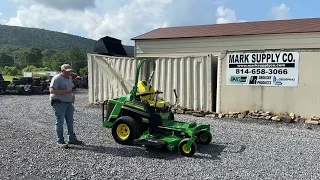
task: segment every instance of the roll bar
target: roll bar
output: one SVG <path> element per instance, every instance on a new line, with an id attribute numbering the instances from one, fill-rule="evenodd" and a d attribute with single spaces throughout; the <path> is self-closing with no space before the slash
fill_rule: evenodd
<path id="1" fill-rule="evenodd" d="M 132 94 L 133 99 L 136 98 L 137 94 L 136 95 L 137 91 L 137 85 L 139 80 L 140 70 L 142 65 L 146 62 L 151 62 L 153 67 L 152 66 L 152 71 L 148 80 L 148 81 L 151 85 L 151 81 L 153 77 L 156 66 L 156 64 L 154 60 L 150 59 L 143 59 L 139 62 L 136 72 L 135 83 L 131 91 L 130 92 L 131 96 Z"/>

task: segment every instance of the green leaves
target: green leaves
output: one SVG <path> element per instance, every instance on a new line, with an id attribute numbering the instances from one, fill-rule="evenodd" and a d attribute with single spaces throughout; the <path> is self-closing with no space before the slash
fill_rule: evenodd
<path id="1" fill-rule="evenodd" d="M 42 51 L 41 49 L 34 47 L 29 48 L 31 49 L 26 49 L 20 54 L 19 61 L 20 68 L 28 66 L 28 65 L 32 65 L 37 67 L 41 67 L 42 63 L 42 57 L 43 59 Z"/>
<path id="2" fill-rule="evenodd" d="M 2 71 L 3 76 L 4 75 L 11 76 L 15 76 L 20 73 L 19 72 L 19 71 L 16 67 L 12 66 L 5 66 Z"/>
<path id="3" fill-rule="evenodd" d="M 69 63 L 76 72 L 77 73 L 79 73 L 81 68 L 87 66 L 87 58 L 86 54 L 81 51 L 79 47 L 73 47 L 69 50 L 68 55 Z"/>
<path id="4" fill-rule="evenodd" d="M 88 66 L 85 67 L 80 69 L 79 74 L 82 76 L 88 75 Z"/>
<path id="5" fill-rule="evenodd" d="M 2 52 L 1 54 L 0 52 L 0 67 L 9 66 L 14 66 L 14 61 L 12 57 L 6 53 Z"/>
<path id="6" fill-rule="evenodd" d="M 82 51 L 81 48 L 74 46 L 67 50 L 63 50 L 43 49 L 36 47 L 27 48 L 23 49 L 18 49 L 0 48 L 0 68 L 4 70 L 4 67 L 8 66 L 4 74 L 9 73 L 8 76 L 15 73 L 22 74 L 22 72 L 48 71 L 60 71 L 61 64 L 67 63 L 71 65 L 75 72 L 79 74 L 80 72 L 86 74 L 87 60 L 86 52 Z M 12 67 L 15 67 L 15 69 L 11 70 Z M 1 50 L 6 51 L 1 53 Z"/>

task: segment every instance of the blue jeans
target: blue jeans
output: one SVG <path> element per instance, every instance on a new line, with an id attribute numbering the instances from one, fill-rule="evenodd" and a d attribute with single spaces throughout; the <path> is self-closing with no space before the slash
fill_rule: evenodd
<path id="1" fill-rule="evenodd" d="M 62 102 L 64 103 L 59 103 L 53 104 L 53 108 L 55 112 L 56 120 L 56 130 L 57 142 L 64 142 L 63 130 L 64 120 L 65 119 L 66 119 L 67 129 L 68 129 L 69 141 L 72 141 L 76 139 L 76 136 L 74 132 L 73 121 L 74 107 L 72 103 L 66 103 Z"/>

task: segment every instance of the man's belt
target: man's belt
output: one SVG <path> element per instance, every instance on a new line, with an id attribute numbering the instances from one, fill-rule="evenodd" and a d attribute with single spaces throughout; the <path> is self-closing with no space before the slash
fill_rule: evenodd
<path id="1" fill-rule="evenodd" d="M 59 99 L 52 99 L 51 102 L 52 107 L 54 104 L 68 103 L 69 103 L 71 102 L 66 102 L 62 101 Z"/>

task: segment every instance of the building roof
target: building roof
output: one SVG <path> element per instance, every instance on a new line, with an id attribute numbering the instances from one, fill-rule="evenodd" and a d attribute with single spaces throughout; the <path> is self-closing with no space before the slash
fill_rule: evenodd
<path id="1" fill-rule="evenodd" d="M 280 20 L 268 21 L 246 22 L 236 23 L 220 24 L 189 26 L 175 27 L 159 28 L 136 37 L 132 38 L 132 40 L 154 39 L 164 39 L 183 38 L 206 37 L 230 36 L 247 35 L 275 34 L 292 33 L 299 33 L 320 32 L 320 18 L 311 18 L 307 19 L 302 19 Z"/>

